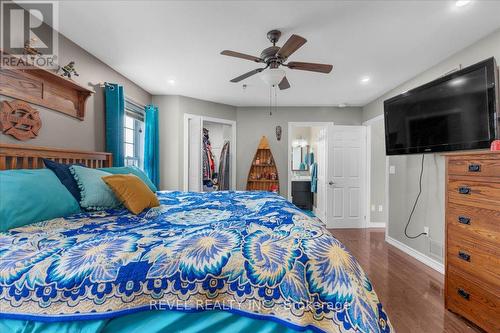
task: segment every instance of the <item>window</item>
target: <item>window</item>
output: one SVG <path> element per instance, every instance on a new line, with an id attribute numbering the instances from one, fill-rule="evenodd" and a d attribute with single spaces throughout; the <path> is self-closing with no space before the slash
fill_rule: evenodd
<path id="1" fill-rule="evenodd" d="M 125 115 L 124 132 L 125 166 L 135 166 L 143 169 L 144 136 L 144 112 L 142 107 L 126 99 L 125 104 Z"/>

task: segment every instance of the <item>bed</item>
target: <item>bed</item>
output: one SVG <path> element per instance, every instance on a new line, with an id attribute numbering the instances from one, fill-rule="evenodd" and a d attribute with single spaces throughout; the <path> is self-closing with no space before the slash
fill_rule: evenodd
<path id="1" fill-rule="evenodd" d="M 190 332 L 389 332 L 393 330 L 372 285 L 357 261 L 342 244 L 330 234 L 320 222 L 304 214 L 296 207 L 278 195 L 265 192 L 224 192 L 198 193 L 165 191 L 157 193 L 161 205 L 134 216 L 124 209 L 88 212 L 28 225 L 0 233 L 0 330 L 22 332 L 46 331 L 51 332 L 173 332 L 177 331 Z M 37 159 L 45 156 L 54 159 L 78 159 L 89 167 L 110 166 L 110 154 L 77 152 L 0 145 L 0 169 L 41 167 Z"/>

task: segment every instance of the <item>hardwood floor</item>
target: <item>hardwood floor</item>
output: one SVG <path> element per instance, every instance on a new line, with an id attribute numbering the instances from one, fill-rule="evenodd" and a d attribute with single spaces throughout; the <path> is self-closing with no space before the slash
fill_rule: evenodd
<path id="1" fill-rule="evenodd" d="M 444 276 L 401 251 L 385 242 L 384 229 L 330 229 L 331 233 L 346 246 L 357 259 L 369 277 L 397 333 L 482 332 L 466 320 L 444 309 Z"/>

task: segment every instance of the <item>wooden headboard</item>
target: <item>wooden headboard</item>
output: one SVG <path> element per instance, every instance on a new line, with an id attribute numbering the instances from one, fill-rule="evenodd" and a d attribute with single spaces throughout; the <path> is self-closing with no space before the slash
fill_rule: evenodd
<path id="1" fill-rule="evenodd" d="M 91 152 L 45 147 L 39 147 L 0 143 L 0 170 L 19 169 L 33 169 L 44 168 L 42 158 L 46 158 L 61 163 L 80 163 L 90 168 L 112 167 L 112 154 L 103 152 Z"/>

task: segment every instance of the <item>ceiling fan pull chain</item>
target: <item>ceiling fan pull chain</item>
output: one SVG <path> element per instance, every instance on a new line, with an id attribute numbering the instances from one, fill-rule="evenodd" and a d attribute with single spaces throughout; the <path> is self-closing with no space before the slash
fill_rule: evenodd
<path id="1" fill-rule="evenodd" d="M 277 87 L 275 84 L 274 88 L 275 98 L 275 113 L 277 113 Z"/>
<path id="2" fill-rule="evenodd" d="M 270 105 L 269 103 L 270 116 L 272 116 L 272 88 L 270 85 L 269 92 L 269 97 Z"/>

